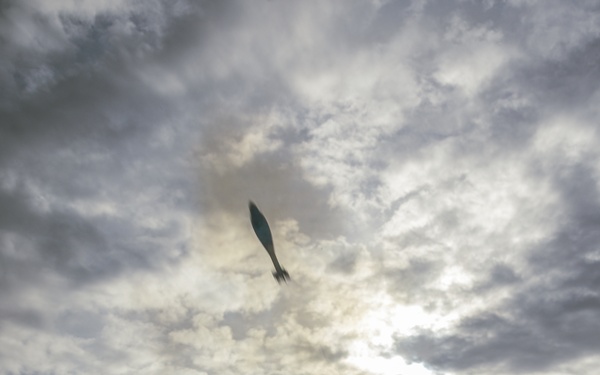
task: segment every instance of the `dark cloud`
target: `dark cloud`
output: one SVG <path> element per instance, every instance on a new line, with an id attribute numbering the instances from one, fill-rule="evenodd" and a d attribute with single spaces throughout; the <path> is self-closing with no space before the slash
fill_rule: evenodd
<path id="1" fill-rule="evenodd" d="M 341 273 L 350 275 L 355 271 L 357 260 L 357 254 L 353 252 L 354 253 L 349 253 L 343 254 L 339 256 L 332 262 L 327 266 L 332 270 L 337 272 L 341 272 Z"/>
<path id="2" fill-rule="evenodd" d="M 335 343 L 333 343 L 329 346 L 320 344 L 321 345 L 313 345 L 307 342 L 308 343 L 296 344 L 292 349 L 301 353 L 302 353 L 302 356 L 306 357 L 308 361 L 315 362 L 319 362 L 338 363 L 344 359 L 348 357 L 348 352 L 343 349 L 339 349 L 335 347 Z"/>
<path id="3" fill-rule="evenodd" d="M 415 257 L 413 260 L 412 258 L 405 268 L 390 269 L 386 271 L 385 276 L 387 281 L 390 294 L 406 303 L 412 303 L 420 300 L 423 302 L 424 297 L 429 295 L 432 291 L 430 283 L 436 280 L 443 267 L 443 262 Z"/>
<path id="4" fill-rule="evenodd" d="M 146 373 L 223 372 L 268 373 L 374 373 L 349 365 L 370 355 L 359 351 L 362 344 L 383 363 L 397 354 L 439 372 L 478 373 L 554 371 L 600 351 L 598 249 L 600 216 L 595 129 L 598 71 L 598 2 L 584 2 L 582 6 L 512 1 L 384 2 L 317 3 L 159 0 L 144 2 L 87 2 L 74 9 L 66 3 L 0 1 L 0 257 L 0 353 L 0 371 L 19 373 L 142 371 Z M 267 254 L 253 254 L 246 204 L 252 198 L 268 217 L 293 281 L 279 289 L 260 266 Z M 570 120 L 587 138 L 585 147 L 563 156 L 559 137 L 569 137 Z M 15 356 L 27 342 L 27 364 Z M 558 129 L 544 145 L 548 123 Z"/>
<path id="5" fill-rule="evenodd" d="M 484 292 L 487 290 L 514 284 L 522 280 L 513 268 L 505 264 L 500 263 L 496 264 L 492 267 L 488 277 L 482 284 L 473 289 L 473 293 L 479 293 Z"/>
<path id="6" fill-rule="evenodd" d="M 92 339 L 101 335 L 101 332 L 104 325 L 104 318 L 96 312 L 92 311 L 77 311 L 67 311 L 60 315 L 56 322 L 56 329 L 61 332 L 64 332 L 69 335 L 82 338 Z"/>
<path id="7" fill-rule="evenodd" d="M 406 22 L 414 16 L 414 10 L 410 9 L 411 1 L 392 1 L 383 4 L 377 11 L 373 19 L 369 24 L 369 28 L 360 33 L 360 37 L 365 39 L 366 42 L 371 43 L 386 43 L 390 42 Z"/>
<path id="8" fill-rule="evenodd" d="M 0 288 L 4 297 L 0 303 L 0 330 L 7 332 L 15 326 L 98 341 L 90 347 L 101 357 L 114 358 L 113 352 L 101 338 L 103 319 L 88 306 L 82 309 L 71 299 L 80 291 L 139 271 L 149 272 L 179 261 L 189 250 L 185 224 L 174 215 L 173 207 L 186 212 L 197 212 L 193 201 L 194 179 L 186 170 L 186 159 L 191 157 L 190 144 L 196 137 L 182 127 L 183 121 L 176 121 L 177 105 L 147 86 L 132 70 L 145 66 L 159 48 L 169 23 L 179 16 L 173 6 L 132 8 L 125 12 L 98 4 L 100 13 L 71 11 L 54 13 L 47 8 L 32 9 L 23 3 L 4 3 L 1 16 L 9 19 L 0 29 L 1 48 L 6 59 L 0 66 L 0 253 Z M 36 35 L 31 44 L 23 45 L 25 35 Z M 0 367 L 8 365 L 4 356 Z M 70 312 L 61 313 L 66 304 Z"/>
<path id="9" fill-rule="evenodd" d="M 164 35 L 167 21 L 174 16 L 173 6 L 156 2 L 146 7 L 133 7 L 112 8 L 106 4 L 98 4 L 97 9 L 80 12 L 71 9 L 55 10 L 50 7 L 39 7 L 23 2 L 13 2 L 1 13 L 6 21 L 0 29 L 0 34 L 5 42 L 2 49 L 7 59 L 0 77 L 6 90 L 1 91 L 1 107 L 7 108 L 36 96 L 63 92 L 54 86 L 66 79 L 84 77 L 91 71 L 108 68 L 119 74 L 124 62 L 130 63 L 150 54 L 159 48 Z"/>
<path id="10" fill-rule="evenodd" d="M 594 94 L 598 89 L 595 83 L 600 77 L 600 69 L 594 62 L 600 57 L 600 39 L 585 40 L 585 42 L 571 49 L 568 54 L 563 55 L 559 58 L 537 61 L 533 64 L 528 64 L 515 72 L 514 82 L 518 82 L 518 88 L 530 98 L 534 100 L 538 111 L 543 110 L 547 111 L 559 109 L 573 111 L 594 104 L 589 102 L 594 98 Z"/>
<path id="11" fill-rule="evenodd" d="M 151 230 L 138 227 L 118 217 L 94 216 L 84 216 L 72 210 L 64 209 L 55 209 L 48 211 L 42 211 L 35 209 L 31 202 L 34 198 L 21 191 L 10 191 L 0 190 L 0 230 L 5 238 L 4 251 L 0 254 L 3 279 L 2 288 L 18 288 L 20 283 L 30 284 L 37 279 L 37 270 L 42 266 L 55 272 L 75 287 L 106 277 L 114 276 L 127 268 L 148 268 L 165 257 L 160 254 L 158 242 L 153 238 L 171 237 L 174 228 L 165 227 Z"/>

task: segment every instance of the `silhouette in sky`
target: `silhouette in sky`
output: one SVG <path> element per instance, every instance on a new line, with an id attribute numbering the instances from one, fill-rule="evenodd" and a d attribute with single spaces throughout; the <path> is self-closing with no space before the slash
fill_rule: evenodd
<path id="1" fill-rule="evenodd" d="M 279 284 L 282 280 L 287 282 L 290 278 L 288 273 L 279 263 L 275 253 L 273 241 L 270 229 L 267 220 L 254 203 L 250 200 L 249 205 L 251 224 L 258 238 L 267 251 L 275 267 L 276 271 L 272 273 Z"/>

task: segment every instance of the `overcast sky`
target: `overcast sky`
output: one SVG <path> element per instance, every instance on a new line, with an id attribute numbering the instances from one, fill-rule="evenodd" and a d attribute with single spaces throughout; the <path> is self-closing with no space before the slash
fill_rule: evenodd
<path id="1" fill-rule="evenodd" d="M 504 0 L 193 1 L 189 0 L 0 0 L 0 373 L 15 375 L 56 374 L 181 374 L 188 375 L 281 374 L 418 375 L 598 374 L 600 357 L 600 1 Z M 279 261 L 289 272 L 292 282 L 280 285 L 272 278 L 273 265 L 251 229 L 248 207 L 251 198 L 270 221 Z"/>

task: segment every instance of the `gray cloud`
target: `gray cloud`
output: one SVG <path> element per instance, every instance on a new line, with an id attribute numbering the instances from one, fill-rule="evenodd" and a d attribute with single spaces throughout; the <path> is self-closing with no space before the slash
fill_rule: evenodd
<path id="1" fill-rule="evenodd" d="M 598 203 L 597 176 L 590 164 L 596 162 L 594 158 L 574 163 L 558 164 L 540 164 L 538 159 L 532 161 L 530 172 L 536 178 L 549 180 L 560 199 L 554 214 L 559 223 L 548 239 L 527 249 L 526 266 L 519 274 L 510 266 L 499 264 L 490 269 L 488 278 L 479 287 L 462 292 L 459 298 L 478 298 L 501 287 L 509 286 L 510 294 L 498 305 L 492 305 L 465 316 L 451 333 L 439 334 L 433 331 L 423 331 L 412 337 L 396 337 L 396 349 L 398 353 L 415 361 L 424 362 L 441 371 L 482 371 L 499 366 L 499 371 L 532 373 L 548 371 L 559 365 L 592 355 L 598 350 L 598 293 L 597 250 L 598 234 Z M 517 87 L 529 96 L 533 96 L 545 113 L 588 106 L 592 93 L 584 81 L 593 70 L 583 68 L 589 61 L 581 55 L 583 48 L 561 62 L 544 63 L 539 68 L 529 67 L 524 71 L 536 74 L 518 73 L 521 80 Z M 492 122 L 502 133 L 491 131 L 490 145 L 520 145 L 520 149 L 528 150 L 542 125 L 536 117 L 522 118 L 515 122 L 514 116 L 522 116 L 524 111 L 520 110 L 494 117 Z M 528 128 L 527 132 L 505 131 L 513 126 Z M 555 73 L 559 66 L 565 71 L 557 77 Z M 584 54 L 593 54 L 594 43 Z M 410 273 L 404 272 L 402 277 L 409 277 Z M 499 92 L 491 87 L 488 92 Z M 568 81 L 582 83 L 570 85 Z M 562 85 L 556 79 L 565 80 Z"/>
<path id="2" fill-rule="evenodd" d="M 595 373 L 598 347 L 598 200 L 597 63 L 599 16 L 597 1 L 585 1 L 578 8 L 561 2 L 509 1 L 403 1 L 326 3 L 212 1 L 84 2 L 78 5 L 33 0 L 29 2 L 0 2 L 0 254 L 0 373 L 118 372 L 204 374 L 344 373 L 348 374 Z M 290 284 L 281 288 L 271 279 L 269 258 L 254 237 L 248 221 L 247 199 L 255 200 L 270 221 L 279 258 L 293 277 Z"/>

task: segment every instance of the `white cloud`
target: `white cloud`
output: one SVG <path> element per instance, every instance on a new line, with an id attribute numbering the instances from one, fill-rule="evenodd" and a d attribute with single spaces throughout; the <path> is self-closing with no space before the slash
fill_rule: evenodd
<path id="1" fill-rule="evenodd" d="M 579 119 L 575 116 L 562 115 L 557 115 L 556 117 L 548 119 L 538 130 L 535 136 L 533 146 L 540 158 L 546 168 L 552 166 L 556 167 L 560 165 L 572 165 L 592 159 L 597 159 L 598 157 L 595 147 L 598 141 L 598 132 L 594 125 L 585 122 L 585 120 Z"/>
<path id="2" fill-rule="evenodd" d="M 241 120 L 248 125 L 242 136 L 237 135 L 232 139 L 219 140 L 224 143 L 217 152 L 205 154 L 201 156 L 202 161 L 218 171 L 217 172 L 222 173 L 227 169 L 242 167 L 252 159 L 262 154 L 273 152 L 280 148 L 283 144 L 282 140 L 277 139 L 277 131 L 282 129 L 283 122 L 287 120 L 281 113 L 271 112 L 267 114 L 263 114 L 247 119 Z"/>
<path id="3" fill-rule="evenodd" d="M 443 51 L 440 55 L 439 68 L 433 76 L 443 84 L 460 87 L 469 97 L 474 95 L 480 90 L 484 88 L 503 66 L 516 57 L 514 51 L 503 43 L 503 37 L 501 32 L 488 26 L 482 25 L 471 26 L 457 16 L 454 16 L 443 38 Z"/>

